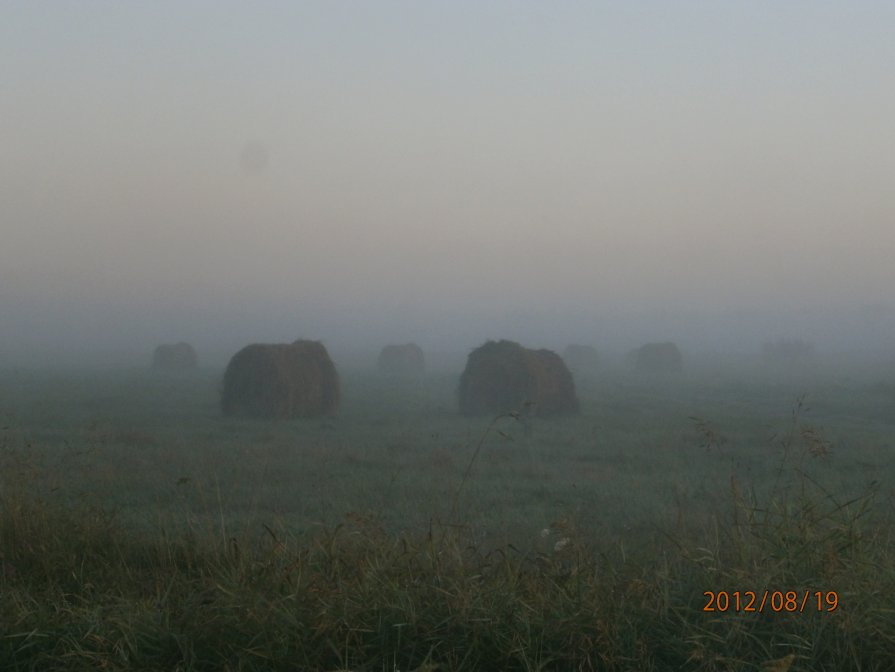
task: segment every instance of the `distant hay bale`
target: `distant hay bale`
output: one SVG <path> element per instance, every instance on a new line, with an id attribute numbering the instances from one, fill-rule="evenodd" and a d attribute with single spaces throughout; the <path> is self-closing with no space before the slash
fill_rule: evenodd
<path id="1" fill-rule="evenodd" d="M 636 349 L 630 353 L 629 357 L 635 369 L 640 372 L 678 372 L 682 370 L 682 355 L 676 344 L 669 342 L 662 343 L 648 343 Z"/>
<path id="2" fill-rule="evenodd" d="M 291 344 L 254 344 L 246 346 L 232 357 L 225 371 L 221 403 L 223 414 L 268 418 L 318 417 L 335 413 L 340 401 L 340 387 L 337 371 L 322 342 L 299 340 Z"/>
<path id="3" fill-rule="evenodd" d="M 159 370 L 174 371 L 193 369 L 198 366 L 198 357 L 194 348 L 190 344 L 183 342 L 173 344 L 164 344 L 160 345 L 154 350 L 152 360 L 152 367 Z"/>
<path id="4" fill-rule="evenodd" d="M 383 348 L 378 357 L 377 364 L 380 371 L 384 373 L 406 375 L 422 374 L 425 369 L 425 361 L 422 349 L 414 343 L 409 343 L 402 345 L 388 345 Z"/>
<path id="5" fill-rule="evenodd" d="M 814 344 L 800 339 L 779 339 L 771 342 L 765 342 L 762 346 L 762 357 L 767 363 L 775 365 L 783 364 L 788 365 L 803 365 L 812 362 L 816 355 Z"/>
<path id="6" fill-rule="evenodd" d="M 567 346 L 563 352 L 563 360 L 571 371 L 578 373 L 582 373 L 591 372 L 599 368 L 600 358 L 597 350 L 593 346 L 585 345 L 572 344 Z"/>
<path id="7" fill-rule="evenodd" d="M 459 390 L 460 412 L 465 415 L 497 414 L 518 411 L 540 416 L 577 412 L 579 407 L 572 375 L 559 355 L 549 350 L 530 350 L 513 341 L 502 340 L 487 342 L 469 354 L 466 367 L 461 376 Z"/>

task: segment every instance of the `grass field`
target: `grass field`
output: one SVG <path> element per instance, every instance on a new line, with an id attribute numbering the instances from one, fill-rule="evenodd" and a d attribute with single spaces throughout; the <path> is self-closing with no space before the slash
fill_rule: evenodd
<path id="1" fill-rule="evenodd" d="M 162 375 L 141 369 L 106 371 L 2 371 L 0 383 L 0 663 L 3 669 L 359 670 L 548 669 L 643 670 L 889 670 L 895 657 L 895 566 L 890 532 L 895 491 L 895 369 L 833 366 L 821 372 L 778 371 L 742 362 L 690 368 L 683 376 L 645 377 L 614 368 L 577 380 L 582 414 L 562 419 L 462 418 L 456 412 L 457 371 L 446 370 L 407 380 L 341 367 L 344 401 L 338 417 L 277 423 L 222 418 L 218 410 L 220 370 L 202 370 L 194 375 Z M 704 611 L 708 591 L 741 592 L 782 591 L 775 608 Z"/>

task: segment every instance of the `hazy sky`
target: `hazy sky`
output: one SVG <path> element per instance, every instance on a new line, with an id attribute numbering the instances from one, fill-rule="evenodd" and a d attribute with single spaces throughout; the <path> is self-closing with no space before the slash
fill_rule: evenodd
<path id="1" fill-rule="evenodd" d="M 0 353 L 28 347 L 147 347 L 182 338 L 225 348 L 251 341 L 319 337 L 341 346 L 409 340 L 465 348 L 489 337 L 519 337 L 532 345 L 676 338 L 706 347 L 753 346 L 752 339 L 793 334 L 840 347 L 849 335 L 867 343 L 894 333 L 895 255 L 895 3 L 863 1 L 449 2 L 214 2 L 3 2 L 0 17 Z"/>

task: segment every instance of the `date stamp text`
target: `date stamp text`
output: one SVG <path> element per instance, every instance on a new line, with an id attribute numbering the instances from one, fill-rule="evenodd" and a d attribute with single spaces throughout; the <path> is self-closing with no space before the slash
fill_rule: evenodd
<path id="1" fill-rule="evenodd" d="M 705 602 L 703 612 L 727 612 L 744 613 L 755 612 L 759 613 L 770 612 L 798 612 L 813 611 L 830 613 L 839 607 L 839 597 L 837 591 L 813 591 L 808 589 L 801 591 L 783 591 L 779 590 L 749 591 L 704 591 Z"/>

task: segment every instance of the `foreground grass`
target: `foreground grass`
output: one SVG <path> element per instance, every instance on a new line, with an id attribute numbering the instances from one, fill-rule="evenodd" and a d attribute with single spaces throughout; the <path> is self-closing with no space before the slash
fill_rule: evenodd
<path id="1" fill-rule="evenodd" d="M 593 553 L 569 526 L 554 529 L 544 550 L 522 553 L 512 547 L 484 553 L 467 543 L 463 528 L 437 528 L 417 538 L 388 535 L 372 520 L 354 516 L 336 529 L 322 530 L 311 544 L 299 545 L 267 528 L 256 539 L 135 539 L 99 512 L 58 513 L 33 505 L 10 508 L 7 501 L 3 514 L 0 665 L 3 669 L 316 670 L 582 669 L 587 670 L 758 670 L 776 660 L 794 670 L 885 670 L 895 655 L 895 620 L 890 603 L 895 587 L 889 543 L 861 532 L 859 519 L 836 521 L 838 511 L 817 520 L 809 505 L 770 525 L 756 521 L 722 532 L 706 545 L 667 543 L 650 563 Z M 804 613 L 706 613 L 704 590 L 764 590 L 837 591 L 838 609 L 818 612 L 813 597 Z"/>
<path id="2" fill-rule="evenodd" d="M 220 528 L 158 529 L 153 536 L 123 529 L 109 512 L 87 506 L 65 511 L 8 487 L 0 506 L 0 668 L 6 670 L 742 670 L 889 670 L 895 655 L 895 567 L 892 542 L 872 513 L 874 490 L 842 502 L 806 474 L 804 461 L 821 457 L 822 446 L 804 438 L 784 447 L 779 484 L 764 502 L 731 480 L 729 513 L 715 513 L 712 526 L 698 537 L 666 536 L 655 539 L 648 554 L 628 555 L 623 547 L 599 551 L 571 520 L 556 521 L 531 548 L 481 548 L 469 526 L 435 523 L 419 534 L 388 532 L 375 517 L 351 514 L 341 523 L 300 539 L 260 522 L 230 536 L 222 519 Z M 706 612 L 707 592 L 764 591 L 796 591 L 797 597 L 751 612 L 733 607 Z"/>

